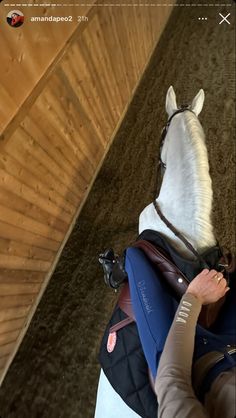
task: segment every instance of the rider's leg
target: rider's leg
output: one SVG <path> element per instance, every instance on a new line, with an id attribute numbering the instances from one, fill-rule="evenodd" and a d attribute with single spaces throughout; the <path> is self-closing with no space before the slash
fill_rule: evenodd
<path id="1" fill-rule="evenodd" d="M 126 255 L 125 267 L 128 274 L 128 278 L 130 287 L 131 298 L 141 342 L 146 359 L 153 376 L 155 378 L 159 361 L 170 326 L 171 326 L 178 303 L 171 297 L 167 289 L 163 283 L 163 278 L 156 273 L 150 262 L 139 248 L 127 248 Z"/>

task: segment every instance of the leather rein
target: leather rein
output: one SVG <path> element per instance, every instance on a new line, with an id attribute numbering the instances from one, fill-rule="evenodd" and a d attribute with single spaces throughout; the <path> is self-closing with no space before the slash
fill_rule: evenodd
<path id="1" fill-rule="evenodd" d="M 159 207 L 156 201 L 153 202 L 153 203 L 157 213 L 158 214 L 160 218 L 165 224 L 184 244 L 197 258 L 202 264 L 203 266 L 203 268 L 205 268 L 209 269 L 209 267 L 205 260 L 204 259 L 197 251 L 187 239 L 175 228 L 173 224 L 169 222 L 167 218 L 164 216 Z"/>

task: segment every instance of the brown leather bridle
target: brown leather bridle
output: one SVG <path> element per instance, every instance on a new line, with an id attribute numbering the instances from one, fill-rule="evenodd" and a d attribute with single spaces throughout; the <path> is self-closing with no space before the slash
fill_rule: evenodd
<path id="1" fill-rule="evenodd" d="M 182 113 L 186 111 L 189 111 L 195 114 L 190 108 L 190 105 L 186 104 L 185 105 L 181 105 L 171 116 L 168 120 L 162 131 L 161 136 L 160 146 L 159 159 L 159 164 L 163 170 L 164 169 L 166 168 L 166 164 L 162 161 L 161 157 L 161 153 L 164 143 L 168 130 L 172 120 L 177 114 Z"/>
<path id="2" fill-rule="evenodd" d="M 156 200 L 157 187 L 156 187 L 154 199 L 153 204 L 157 213 L 160 218 L 165 224 L 167 228 L 171 230 L 177 238 L 181 240 L 188 249 L 201 263 L 203 267 L 209 269 L 209 266 L 203 258 L 187 239 L 186 239 L 182 233 L 177 230 L 171 222 L 165 217 L 157 203 Z M 157 178 L 157 184 L 158 180 L 159 169 L 166 169 L 166 164 L 162 161 L 161 156 L 161 151 L 172 119 L 178 114 L 187 111 L 189 111 L 195 114 L 191 109 L 189 105 L 180 105 L 182 106 L 171 115 L 162 131 L 161 138 L 158 169 Z M 226 255 L 225 256 L 222 250 L 223 258 L 222 262 L 218 265 L 223 269 L 221 270 L 226 272 L 230 271 L 229 261 Z M 218 241 L 217 243 L 220 248 Z"/>

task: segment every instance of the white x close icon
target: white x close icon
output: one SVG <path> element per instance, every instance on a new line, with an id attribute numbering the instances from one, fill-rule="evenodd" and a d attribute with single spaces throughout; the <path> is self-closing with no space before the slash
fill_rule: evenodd
<path id="1" fill-rule="evenodd" d="M 222 20 L 218 23 L 221 24 L 224 22 L 226 22 L 227 24 L 231 24 L 230 23 L 227 19 L 230 15 L 230 13 L 227 14 L 227 16 L 223 16 L 220 12 L 219 14 L 222 18 Z"/>

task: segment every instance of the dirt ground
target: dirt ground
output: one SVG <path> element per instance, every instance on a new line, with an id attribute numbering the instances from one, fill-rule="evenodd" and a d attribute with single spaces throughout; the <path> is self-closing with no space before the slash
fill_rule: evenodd
<path id="1" fill-rule="evenodd" d="M 193 98 L 200 88 L 205 89 L 206 99 L 200 119 L 205 130 L 214 194 L 213 221 L 216 236 L 221 244 L 235 250 L 235 168 L 236 160 L 234 132 L 235 121 L 234 106 L 235 87 L 234 82 L 234 26 L 225 24 L 219 25 L 219 11 L 224 12 L 224 8 L 204 7 L 204 16 L 208 16 L 208 21 L 199 21 L 198 16 L 202 15 L 203 9 L 176 7 L 161 38 L 97 179 L 74 229 L 66 245 L 55 272 L 37 310 L 30 327 L 0 390 L 0 418 L 93 418 L 99 367 L 97 359 L 101 337 L 117 296 L 103 284 L 102 272 L 97 261 L 99 252 L 111 245 L 119 252 L 136 237 L 139 213 L 151 201 L 155 183 L 156 163 L 161 128 L 166 120 L 164 105 L 167 88 L 172 84 L 176 90 L 178 102 L 186 103 Z M 234 17 L 231 10 L 231 22 Z"/>

